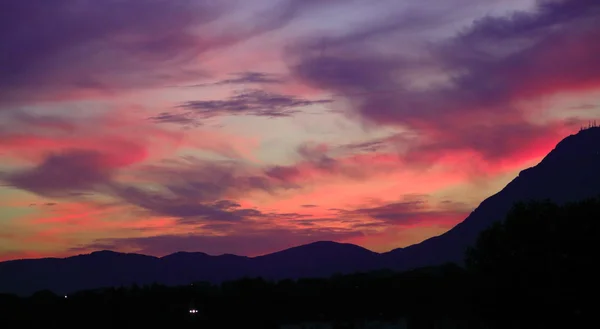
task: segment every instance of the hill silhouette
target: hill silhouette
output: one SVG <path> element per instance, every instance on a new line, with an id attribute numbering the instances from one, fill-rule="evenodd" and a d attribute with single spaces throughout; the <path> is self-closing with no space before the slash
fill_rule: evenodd
<path id="1" fill-rule="evenodd" d="M 287 278 L 316 277 L 386 268 L 404 270 L 453 262 L 462 263 L 465 249 L 475 243 L 478 235 L 496 221 L 503 219 L 514 204 L 521 201 L 550 199 L 558 204 L 600 196 L 600 128 L 590 128 L 565 138 L 537 165 L 523 171 L 501 191 L 485 200 L 462 222 L 446 233 L 411 246 L 380 254 L 355 245 L 323 241 L 300 246 L 258 257 L 248 257 L 232 255 L 211 256 L 200 252 L 180 252 L 159 258 L 151 256 L 102 251 L 60 259 L 54 258 L 9 261 L 0 263 L 0 292 L 28 295 L 40 290 L 48 289 L 60 294 L 87 289 L 120 285 L 160 283 L 171 285 L 188 284 L 195 281 L 221 282 L 244 277 L 261 277 L 274 280 Z"/>

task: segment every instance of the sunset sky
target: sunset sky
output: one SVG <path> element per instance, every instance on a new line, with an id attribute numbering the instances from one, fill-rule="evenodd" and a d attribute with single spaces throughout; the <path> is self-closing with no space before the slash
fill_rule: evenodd
<path id="1" fill-rule="evenodd" d="M 443 233 L 464 219 L 483 199 L 499 190 L 523 169 L 535 164 L 563 138 L 591 120 L 600 119 L 600 0 L 551 1 L 502 0 L 4 0 L 0 7 L 0 260 L 53 256 L 63 257 L 103 249 L 162 256 L 177 251 L 201 251 L 215 255 L 226 253 L 254 256 L 310 242 L 324 240 L 354 243 L 379 252 L 409 245 Z"/>

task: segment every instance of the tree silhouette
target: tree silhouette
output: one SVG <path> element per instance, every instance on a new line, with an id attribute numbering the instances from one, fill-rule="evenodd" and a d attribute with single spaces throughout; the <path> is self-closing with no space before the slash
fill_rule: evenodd
<path id="1" fill-rule="evenodd" d="M 549 201 L 538 202 L 518 203 L 508 214 L 505 221 L 497 223 L 481 234 L 475 246 L 467 251 L 466 263 L 475 280 L 474 292 L 475 304 L 487 320 L 503 328 L 526 328 L 562 325 L 573 328 L 578 326 L 583 318 L 591 314 L 588 300 L 595 299 L 592 287 L 597 287 L 597 273 L 598 237 L 600 237 L 600 200 L 594 199 L 560 206 Z"/>

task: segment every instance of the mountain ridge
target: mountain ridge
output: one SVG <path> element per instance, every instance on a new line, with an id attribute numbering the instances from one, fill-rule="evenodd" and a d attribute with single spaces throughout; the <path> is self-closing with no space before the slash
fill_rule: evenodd
<path id="1" fill-rule="evenodd" d="M 461 222 L 443 234 L 425 240 L 421 242 L 407 247 L 394 249 L 384 254 L 394 259 L 394 268 L 400 270 L 440 263 L 444 260 L 461 263 L 465 248 L 474 243 L 479 233 L 496 221 L 502 219 L 515 202 L 522 201 L 548 199 L 558 203 L 562 203 L 600 196 L 600 164 L 600 127 L 592 127 L 568 136 L 563 139 L 536 165 L 520 171 L 518 175 L 501 190 L 482 201 L 478 207 Z"/>
<path id="2" fill-rule="evenodd" d="M 63 257 L 51 257 L 31 258 L 13 259 L 4 261 L 0 261 L 0 264 L 19 261 L 52 260 L 62 260 L 75 257 L 106 254 L 135 255 L 150 257 L 158 259 L 164 259 L 179 255 L 199 255 L 213 257 L 228 257 L 230 256 L 248 258 L 253 259 L 290 251 L 298 248 L 321 244 L 342 245 L 352 246 L 373 253 L 382 254 L 356 244 L 326 240 L 318 241 L 291 247 L 270 253 L 253 256 L 249 256 L 226 253 L 214 255 L 199 251 L 179 251 L 161 256 L 148 255 L 134 252 L 123 252 L 107 249 L 98 250 L 87 253 L 76 254 Z"/>

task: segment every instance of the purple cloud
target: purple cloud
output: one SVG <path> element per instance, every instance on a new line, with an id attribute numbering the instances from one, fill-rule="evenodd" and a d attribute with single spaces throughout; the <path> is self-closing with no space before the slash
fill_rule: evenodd
<path id="1" fill-rule="evenodd" d="M 128 204 L 134 205 L 155 214 L 179 218 L 181 224 L 196 224 L 212 221 L 239 221 L 249 218 L 269 216 L 254 209 L 245 209 L 232 200 L 238 198 L 251 191 L 262 191 L 273 194 L 276 190 L 292 188 L 290 184 L 275 181 L 242 163 L 231 161 L 205 161 L 189 157 L 178 161 L 173 161 L 169 164 L 147 166 L 140 169 L 135 176 L 144 181 L 151 181 L 158 188 L 151 191 L 141 188 L 124 184 L 114 183 L 109 193 L 118 199 Z"/>
<path id="2" fill-rule="evenodd" d="M 340 209 L 334 209 L 337 217 L 343 219 L 357 229 L 365 228 L 386 227 L 390 225 L 417 225 L 427 223 L 434 223 L 453 226 L 458 220 L 462 220 L 471 210 L 467 205 L 450 201 L 445 201 L 435 205 L 429 201 L 429 196 L 415 195 L 417 196 L 405 196 L 403 200 L 372 207 L 359 208 L 350 210 Z M 358 221 L 351 219 L 357 217 L 362 218 L 367 217 L 379 221 L 372 223 L 365 223 L 361 220 Z"/>
<path id="3" fill-rule="evenodd" d="M 178 107 L 191 111 L 185 114 L 199 118 L 208 118 L 220 115 L 248 115 L 268 117 L 280 117 L 289 116 L 298 112 L 300 108 L 312 105 L 329 103 L 332 101 L 323 99 L 315 100 L 310 100 L 292 96 L 272 93 L 260 90 L 246 90 L 231 97 L 223 100 L 191 101 L 184 103 Z"/>
<path id="4" fill-rule="evenodd" d="M 223 100 L 213 100 L 191 101 L 186 102 L 178 106 L 182 111 L 163 112 L 147 119 L 157 123 L 169 123 L 181 125 L 188 127 L 201 125 L 201 120 L 224 115 L 245 115 L 274 118 L 281 117 L 287 117 L 299 112 L 301 108 L 317 104 L 324 104 L 331 103 L 332 100 L 321 99 L 313 100 L 305 99 L 294 96 L 272 93 L 261 90 L 246 90 Z"/>
<path id="5" fill-rule="evenodd" d="M 50 155 L 40 164 L 33 168 L 16 172 L 2 174 L 2 180 L 10 186 L 21 189 L 44 196 L 55 197 L 64 197 L 78 195 L 79 193 L 92 191 L 104 186 L 111 181 L 113 172 L 111 167 L 107 166 L 106 156 L 99 152 L 80 150 L 73 150 L 63 153 Z"/>
<path id="6" fill-rule="evenodd" d="M 204 51 L 232 42 L 228 36 L 200 36 L 193 33 L 191 29 L 211 22 L 223 14 L 223 7 L 204 0 L 188 0 L 176 1 L 154 0 L 142 2 L 133 0 L 117 1 L 83 1 L 59 0 L 50 2 L 41 0 L 26 1 L 9 0 L 2 3 L 3 20 L 0 24 L 0 37 L 3 41 L 3 54 L 0 58 L 0 67 L 4 67 L 0 82 L 0 89 L 5 100 L 16 100 L 43 97 L 46 92 L 68 92 L 91 90 L 110 90 L 151 85 L 188 74 L 197 76 L 198 72 L 176 70 L 178 66 Z"/>
<path id="7" fill-rule="evenodd" d="M 277 75 L 268 73 L 260 72 L 246 71 L 248 72 L 239 72 L 230 74 L 231 78 L 224 79 L 216 82 L 210 83 L 200 84 L 189 86 L 187 87 L 203 87 L 210 86 L 233 85 L 263 84 L 280 84 L 285 82 L 285 80 Z"/>
<path id="8" fill-rule="evenodd" d="M 174 113 L 166 112 L 162 112 L 155 116 L 149 117 L 148 119 L 156 123 L 168 123 L 180 125 L 186 127 L 197 127 L 201 125 L 201 123 L 192 112 Z"/>
<path id="9" fill-rule="evenodd" d="M 226 200 L 222 200 L 215 202 L 210 202 L 198 198 L 194 198 L 193 194 L 188 195 L 182 194 L 170 194 L 163 192 L 150 192 L 134 187 L 119 188 L 115 193 L 116 196 L 126 203 L 137 206 L 154 214 L 178 218 L 178 223 L 186 225 L 197 225 L 210 222 L 239 222 L 250 218 L 264 216 L 260 211 L 253 209 L 243 209 L 238 205 L 232 206 L 232 201 Z"/>
<path id="10" fill-rule="evenodd" d="M 297 17 L 316 5 L 315 1 L 299 2 L 295 0 L 280 2 L 266 11 L 257 12 L 248 19 L 229 24 L 225 30 L 210 25 L 229 19 L 228 15 L 234 13 L 236 1 L 184 0 L 153 0 L 145 1 L 129 0 L 115 1 L 33 0 L 24 2 L 20 0 L 5 0 L 0 6 L 0 11 L 4 14 L 0 26 L 0 38 L 3 42 L 3 53 L 0 57 L 0 65 L 3 69 L 0 79 L 0 89 L 3 102 L 18 102 L 52 98 L 75 97 L 84 93 L 109 93 L 141 87 L 165 86 L 196 79 L 205 75 L 204 69 L 190 64 L 201 54 L 237 43 L 285 26 Z M 267 82 L 269 78 L 250 72 L 237 79 Z"/>
<path id="11" fill-rule="evenodd" d="M 600 39 L 600 3 L 593 0 L 576 1 L 541 1 L 534 12 L 519 12 L 503 17 L 487 17 L 474 22 L 471 27 L 453 37 L 406 54 L 402 34 L 403 24 L 394 20 L 364 27 L 342 36 L 318 37 L 304 41 L 289 49 L 290 68 L 298 79 L 314 87 L 325 89 L 351 102 L 352 114 L 358 114 L 366 123 L 407 127 L 420 135 L 419 141 L 429 143 L 441 142 L 435 149 L 473 150 L 488 158 L 508 156 L 528 140 L 544 138 L 556 130 L 557 126 L 539 126 L 529 123 L 517 102 L 564 91 L 596 90 L 600 88 L 600 45 L 594 41 Z M 433 77 L 445 76 L 447 80 L 437 80 L 418 85 L 414 84 L 415 80 Z M 495 142 L 509 139 L 498 148 Z M 515 144 L 515 131 L 521 138 Z M 378 42 L 385 42 L 385 47 L 377 47 Z"/>
<path id="12" fill-rule="evenodd" d="M 229 79 L 225 79 L 217 82 L 216 85 L 221 85 L 244 84 L 277 84 L 282 83 L 285 81 L 277 76 L 277 75 L 260 72 L 248 72 L 244 72 L 231 74 L 235 77 Z"/>

